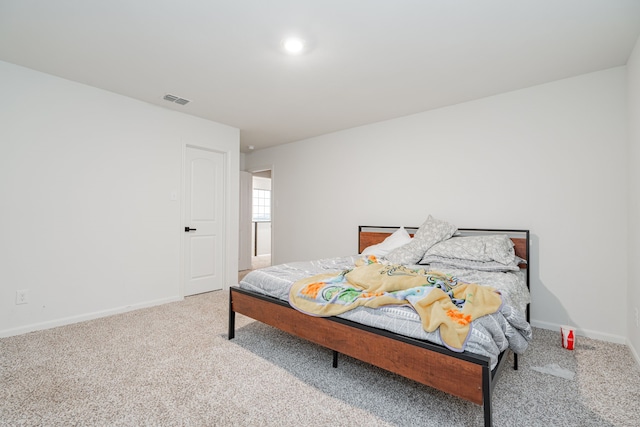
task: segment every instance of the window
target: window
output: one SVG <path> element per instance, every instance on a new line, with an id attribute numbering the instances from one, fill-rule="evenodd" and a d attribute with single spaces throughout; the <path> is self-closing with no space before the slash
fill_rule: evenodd
<path id="1" fill-rule="evenodd" d="M 270 221 L 271 205 L 271 190 L 253 189 L 253 221 Z"/>

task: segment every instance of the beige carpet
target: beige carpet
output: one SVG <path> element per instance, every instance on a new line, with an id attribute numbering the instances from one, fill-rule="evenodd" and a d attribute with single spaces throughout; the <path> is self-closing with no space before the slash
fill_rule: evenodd
<path id="1" fill-rule="evenodd" d="M 0 339 L 0 426 L 429 426 L 476 426 L 482 424 L 482 408 L 349 358 L 341 357 L 338 369 L 331 368 L 331 352 L 239 315 L 235 340 L 227 340 L 228 299 L 226 292 L 219 291 L 187 298 L 183 301 L 44 331 Z M 494 392 L 494 426 L 640 426 L 640 369 L 626 347 L 578 337 L 576 351 L 560 349 L 558 333 L 535 328 L 534 342 L 520 361 L 520 370 L 506 369 Z M 553 363 L 576 375 L 572 380 L 533 370 Z"/>

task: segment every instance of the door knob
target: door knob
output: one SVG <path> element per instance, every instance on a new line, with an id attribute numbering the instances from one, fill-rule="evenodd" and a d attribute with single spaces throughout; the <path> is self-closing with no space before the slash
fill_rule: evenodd
<path id="1" fill-rule="evenodd" d="M 185 227 L 185 232 L 196 231 L 196 228 L 193 228 Z"/>

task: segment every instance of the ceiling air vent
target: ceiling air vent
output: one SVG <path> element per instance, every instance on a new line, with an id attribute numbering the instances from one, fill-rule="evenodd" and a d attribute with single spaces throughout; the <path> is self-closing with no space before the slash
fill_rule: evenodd
<path id="1" fill-rule="evenodd" d="M 180 105 L 185 105 L 191 101 L 189 100 L 175 96 L 170 94 L 166 94 L 163 98 L 165 100 L 176 103 Z"/>

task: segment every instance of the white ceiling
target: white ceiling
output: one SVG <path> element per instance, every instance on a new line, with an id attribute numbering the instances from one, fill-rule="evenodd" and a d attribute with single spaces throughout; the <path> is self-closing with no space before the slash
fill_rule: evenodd
<path id="1" fill-rule="evenodd" d="M 258 149 L 414 113 L 625 64 L 640 34 L 640 0 L 194 0 L 0 0 L 0 59 L 165 107 L 240 128 L 242 152 L 251 144 Z M 282 38 L 295 33 L 306 39 L 310 49 L 302 56 L 287 56 L 279 49 Z M 168 93 L 191 100 L 186 106 L 168 103 L 161 98 Z"/>

